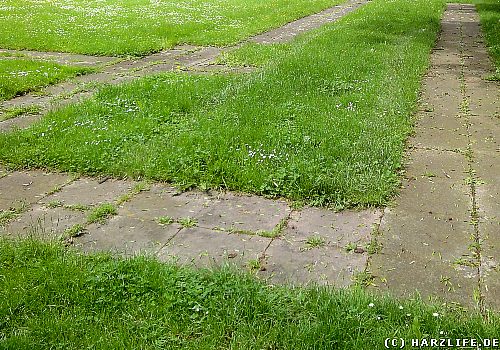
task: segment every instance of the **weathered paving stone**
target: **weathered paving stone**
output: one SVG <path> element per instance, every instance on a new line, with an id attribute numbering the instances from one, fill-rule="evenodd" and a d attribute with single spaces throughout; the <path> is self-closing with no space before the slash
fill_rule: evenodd
<path id="1" fill-rule="evenodd" d="M 25 237 L 30 236 L 40 238 L 57 238 L 63 234 L 65 230 L 77 224 L 85 223 L 86 213 L 79 211 L 71 210 L 60 207 L 50 209 L 42 205 L 34 205 L 31 209 L 23 213 L 17 218 L 12 221 L 5 227 L 0 229 L 0 233 L 14 237 Z"/>
<path id="2" fill-rule="evenodd" d="M 423 150 L 415 149 L 411 154 L 411 161 L 409 162 L 403 183 L 403 187 L 396 201 L 399 209 L 410 211 L 438 213 L 447 214 L 455 221 L 454 213 L 460 213 L 467 212 L 470 208 L 470 203 L 469 188 L 466 184 L 468 166 L 466 158 L 462 155 L 454 152 L 442 152 L 430 150 Z"/>
<path id="3" fill-rule="evenodd" d="M 135 196 L 128 202 L 123 204 L 121 211 L 121 215 L 132 218 L 136 218 L 142 221 L 154 221 L 156 218 L 168 216 L 175 220 L 182 218 L 197 218 L 200 211 L 208 206 L 211 200 L 208 195 L 195 191 L 178 194 L 174 188 L 170 186 L 162 184 L 154 184 L 149 191 L 142 192 Z"/>
<path id="4" fill-rule="evenodd" d="M 82 251 L 87 252 L 107 251 L 118 254 L 127 256 L 131 256 L 139 254 L 146 254 L 153 255 L 175 235 L 179 229 L 176 225 L 160 225 L 152 220 L 140 220 L 139 218 L 123 216 L 120 210 L 119 215 L 111 218 L 105 225 L 93 224 L 88 227 L 85 234 L 74 239 L 74 246 Z"/>
<path id="5" fill-rule="evenodd" d="M 85 178 L 81 178 L 66 186 L 60 191 L 43 199 L 42 203 L 46 204 L 55 201 L 59 201 L 65 205 L 86 205 L 90 206 L 105 203 L 109 203 L 114 201 L 131 190 L 134 186 L 134 182 L 110 179 L 100 184 L 97 179 Z"/>
<path id="6" fill-rule="evenodd" d="M 208 207 L 202 212 L 198 218 L 198 225 L 203 228 L 242 231 L 250 231 L 254 232 L 261 231 L 272 231 L 280 222 L 288 216 L 290 209 L 284 201 L 269 200 L 261 197 L 245 195 L 238 195 L 227 193 L 213 199 Z"/>
<path id="7" fill-rule="evenodd" d="M 262 277 L 268 279 L 271 283 L 300 285 L 311 284 L 326 284 L 338 287 L 344 287 L 352 284 L 355 274 L 364 271 L 367 258 L 366 254 L 347 253 L 336 247 L 327 246 L 308 249 L 305 246 L 304 242 L 295 242 L 278 239 L 273 241 L 271 245 L 266 252 L 265 270 L 259 273 Z"/>
<path id="8" fill-rule="evenodd" d="M 59 186 L 63 185 L 69 180 L 69 176 L 65 174 L 51 173 L 46 173 L 42 171 L 16 171 L 0 178 L 0 210 L 7 210 L 13 207 L 18 207 L 23 204 L 31 204 L 37 202 L 48 193 L 52 191 Z"/>
<path id="9" fill-rule="evenodd" d="M 312 283 L 326 284 L 342 287 L 352 284 L 355 274 L 364 271 L 368 257 L 366 250 L 375 224 L 379 221 L 380 213 L 375 210 L 369 210 L 357 212 L 349 211 L 338 213 L 322 209 L 312 208 L 306 208 L 299 213 L 295 213 L 289 221 L 283 237 L 273 240 L 265 254 L 265 271 L 260 272 L 262 276 L 269 278 L 271 282 L 280 283 L 305 284 Z M 307 241 L 313 237 L 323 242 L 316 246 L 308 245 Z M 356 252 L 348 252 L 345 247 L 349 244 L 357 247 Z"/>
<path id="10" fill-rule="evenodd" d="M 182 264 L 192 264 L 199 267 L 207 267 L 230 263 L 250 268 L 259 262 L 260 258 L 272 239 L 254 235 L 238 234 L 234 233 L 230 234 L 223 232 L 194 227 L 182 229 L 170 242 L 159 251 L 158 256 L 161 261 L 176 262 Z"/>
<path id="11" fill-rule="evenodd" d="M 311 236 L 316 236 L 323 237 L 329 244 L 343 249 L 348 243 L 355 243 L 364 246 L 369 242 L 375 224 L 379 223 L 381 214 L 379 210 L 345 211 L 337 213 L 330 210 L 315 208 L 305 208 L 299 212 L 295 212 L 290 219 L 284 233 L 283 239 L 287 241 L 304 242 Z"/>

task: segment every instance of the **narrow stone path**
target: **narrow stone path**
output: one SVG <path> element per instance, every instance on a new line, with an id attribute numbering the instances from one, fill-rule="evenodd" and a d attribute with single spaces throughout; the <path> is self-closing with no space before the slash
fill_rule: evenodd
<path id="1" fill-rule="evenodd" d="M 66 104 L 77 102 L 89 97 L 98 90 L 96 84 L 109 84 L 114 85 L 126 82 L 146 75 L 177 70 L 194 72 L 219 71 L 239 72 L 243 73 L 248 72 L 249 68 L 237 69 L 214 64 L 217 58 L 221 53 L 233 50 L 241 46 L 244 42 L 251 41 L 263 43 L 274 43 L 292 40 L 297 35 L 304 32 L 335 21 L 350 12 L 365 4 L 369 0 L 350 0 L 345 3 L 290 23 L 280 28 L 250 38 L 242 43 L 227 48 L 203 47 L 184 45 L 140 58 L 134 59 L 121 59 L 114 57 L 104 57 L 52 52 L 19 51 L 0 49 L 0 52 L 19 53 L 33 58 L 54 60 L 59 63 L 81 65 L 100 68 L 100 72 L 81 76 L 68 81 L 48 87 L 40 93 L 29 93 L 4 102 L 0 106 L 0 116 L 7 110 L 37 106 L 40 110 L 36 113 L 27 114 L 0 122 L 0 132 L 6 132 L 16 128 L 25 128 L 38 120 L 51 109 L 60 107 Z"/>
<path id="2" fill-rule="evenodd" d="M 108 250 L 123 255 L 148 254 L 157 256 L 161 261 L 171 261 L 198 266 L 212 266 L 229 262 L 253 271 L 263 278 L 275 283 L 316 283 L 343 286 L 351 285 L 357 274 L 365 270 L 372 230 L 380 219 L 380 212 L 376 210 L 333 212 L 326 209 L 312 208 L 293 209 L 288 202 L 241 194 L 193 191 L 181 193 L 165 183 L 144 184 L 131 181 L 84 178 L 75 178 L 67 174 L 47 174 L 41 171 L 11 172 L 0 169 L 0 208 L 3 214 L 0 218 L 0 235 L 7 237 L 32 237 L 60 239 L 85 252 Z M 113 204 L 117 209 L 117 214 L 100 222 L 89 222 L 92 211 L 104 204 Z"/>
<path id="3" fill-rule="evenodd" d="M 399 296 L 410 296 L 417 290 L 425 298 L 436 298 L 465 305 L 474 305 L 482 310 L 500 307 L 500 279 L 498 262 L 500 254 L 500 97 L 498 83 L 484 80 L 493 70 L 481 34 L 479 20 L 473 5 L 449 4 L 442 20 L 442 32 L 431 58 L 431 68 L 423 83 L 421 110 L 419 112 L 415 137 L 410 140 L 409 162 L 401 192 L 394 206 L 386 209 L 379 230 L 383 251 L 371 257 L 370 268 L 378 288 Z"/>

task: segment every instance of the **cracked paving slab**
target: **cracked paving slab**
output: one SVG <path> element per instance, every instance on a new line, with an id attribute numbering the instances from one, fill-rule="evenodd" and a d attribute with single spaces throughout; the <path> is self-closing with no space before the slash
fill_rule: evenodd
<path id="1" fill-rule="evenodd" d="M 376 224 L 380 221 L 380 212 L 376 210 L 348 211 L 337 213 L 325 209 L 311 208 L 306 208 L 301 211 L 292 213 L 282 237 L 273 240 L 264 255 L 265 269 L 258 274 L 274 283 L 308 284 L 308 283 L 333 285 L 339 287 L 344 287 L 352 284 L 357 273 L 364 272 L 368 258 L 367 247 L 371 239 L 371 234 Z M 353 244 L 357 247 L 349 253 L 345 247 L 349 244 Z M 316 237 L 315 244 L 311 237 Z"/>
<path id="2" fill-rule="evenodd" d="M 87 215 L 84 211 L 72 210 L 61 207 L 53 208 L 49 208 L 45 205 L 35 204 L 33 207 L 16 218 L 4 227 L 0 227 L 0 235 L 14 237 L 33 237 L 43 239 L 56 239 L 62 235 L 65 230 L 77 224 L 84 224 Z"/>
<path id="3" fill-rule="evenodd" d="M 176 262 L 182 264 L 191 264 L 198 267 L 211 267 L 228 263 L 235 264 L 240 267 L 245 267 L 252 268 L 251 261 L 258 262 L 264 251 L 269 244 L 271 239 L 253 235 L 221 232 L 198 227 L 192 228 L 185 228 L 179 231 L 157 254 L 161 261 L 165 261 Z"/>
<path id="4" fill-rule="evenodd" d="M 28 205 L 35 203 L 54 190 L 68 182 L 71 178 L 70 175 L 57 173 L 47 173 L 43 171 L 36 170 L 34 171 L 16 171 L 9 173 L 5 176 L 0 178 L 0 210 L 7 210 L 11 208 L 16 208 L 23 204 Z"/>

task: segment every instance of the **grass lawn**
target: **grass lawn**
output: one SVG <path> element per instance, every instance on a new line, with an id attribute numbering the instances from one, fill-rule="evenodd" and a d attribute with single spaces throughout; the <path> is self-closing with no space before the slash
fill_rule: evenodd
<path id="1" fill-rule="evenodd" d="M 482 29 L 486 39 L 490 54 L 496 66 L 496 75 L 491 79 L 500 80 L 500 2 L 497 0 L 476 0 L 472 2 L 475 3 L 480 16 Z"/>
<path id="2" fill-rule="evenodd" d="M 271 1 L 253 0 L 180 0 L 168 1 L 146 0 L 127 0 L 118 2 L 113 0 L 67 0 L 44 1 L 4 0 L 0 6 L 0 27 L 7 29 L 0 31 L 0 48 L 59 51 L 92 54 L 115 55 L 141 55 L 171 47 L 180 43 L 187 43 L 201 45 L 225 45 L 239 41 L 249 36 L 284 24 L 293 20 L 337 4 L 339 0 L 275 0 Z"/>
<path id="3" fill-rule="evenodd" d="M 34 91 L 46 86 L 74 76 L 90 72 L 92 70 L 88 68 L 73 67 L 56 64 L 51 62 L 34 60 L 19 58 L 0 58 L 0 102 L 31 91 Z"/>
<path id="4" fill-rule="evenodd" d="M 185 187 L 224 188 L 273 196 L 282 196 L 315 204 L 330 204 L 340 207 L 384 204 L 397 187 L 406 137 L 410 133 L 421 77 L 427 68 L 429 52 L 437 35 L 443 4 L 440 0 L 396 1 L 373 1 L 339 22 L 307 34 L 293 43 L 287 53 L 275 59 L 254 74 L 242 76 L 196 76 L 171 73 L 139 80 L 127 85 L 104 88 L 91 100 L 51 113 L 40 123 L 26 130 L 0 135 L 0 161 L 19 167 L 43 167 L 94 174 L 103 173 L 115 176 L 144 177 L 156 180 L 168 180 Z"/>
<path id="5" fill-rule="evenodd" d="M 385 337 L 407 338 L 497 338 L 500 325 L 499 315 L 491 314 L 488 321 L 483 321 L 480 316 L 465 310 L 451 309 L 442 305 L 427 305 L 419 300 L 398 301 L 387 297 L 371 295 L 360 289 L 337 290 L 317 287 L 297 288 L 264 285 L 248 273 L 237 272 L 233 269 L 197 270 L 162 264 L 152 259 L 141 257 L 125 260 L 104 255 L 83 255 L 66 250 L 60 245 L 32 240 L 14 241 L 0 240 L 0 349 L 245 349 L 383 349 Z"/>

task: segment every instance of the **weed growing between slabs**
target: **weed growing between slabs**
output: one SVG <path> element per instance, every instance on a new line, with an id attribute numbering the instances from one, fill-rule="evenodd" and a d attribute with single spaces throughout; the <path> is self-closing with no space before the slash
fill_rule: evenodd
<path id="1" fill-rule="evenodd" d="M 186 43 L 201 45 L 225 45 L 237 42 L 247 37 L 285 24 L 293 20 L 322 10 L 340 3 L 340 0 L 275 0 L 271 1 L 251 0 L 175 0 L 168 1 L 126 0 L 118 2 L 107 0 L 75 0 L 70 2 L 62 0 L 46 1 L 3 0 L 0 9 L 0 27 L 6 28 L 0 32 L 0 47 L 16 49 L 29 49 L 41 51 L 59 51 L 89 54 L 124 55 L 140 55 L 172 47 L 177 44 Z"/>
<path id="2" fill-rule="evenodd" d="M 12 59 L 0 59 L 0 101 L 10 99 L 18 95 L 37 90 L 48 85 L 79 75 L 94 71 L 89 68 L 73 67 L 61 65 L 50 62 L 16 58 Z"/>
<path id="3" fill-rule="evenodd" d="M 249 273 L 242 273 L 228 267 L 214 270 L 200 270 L 163 264 L 148 258 L 119 259 L 106 255 L 85 255 L 66 250 L 59 244 L 28 239 L 22 241 L 0 240 L 0 348 L 5 349 L 85 349 L 246 349 L 382 349 L 386 337 L 406 338 L 497 338 L 500 320 L 497 314 L 491 314 L 487 323 L 474 313 L 434 305 L 427 305 L 418 300 L 399 301 L 385 297 L 371 295 L 360 289 L 298 288 L 265 285 Z"/>
<path id="4" fill-rule="evenodd" d="M 168 180 L 185 187 L 224 188 L 273 196 L 282 196 L 316 205 L 330 204 L 340 208 L 359 205 L 382 205 L 392 195 L 397 185 L 406 138 L 410 130 L 421 77 L 427 67 L 429 53 L 438 32 L 443 3 L 437 0 L 383 1 L 370 3 L 338 22 L 307 34 L 293 43 L 289 53 L 272 61 L 256 73 L 243 76 L 202 76 L 167 74 L 143 79 L 127 85 L 102 89 L 94 99 L 52 113 L 32 128 L 0 136 L 0 160 L 11 165 L 23 167 L 45 167 L 90 174 L 101 173 L 114 176 L 143 177 L 156 180 Z"/>

